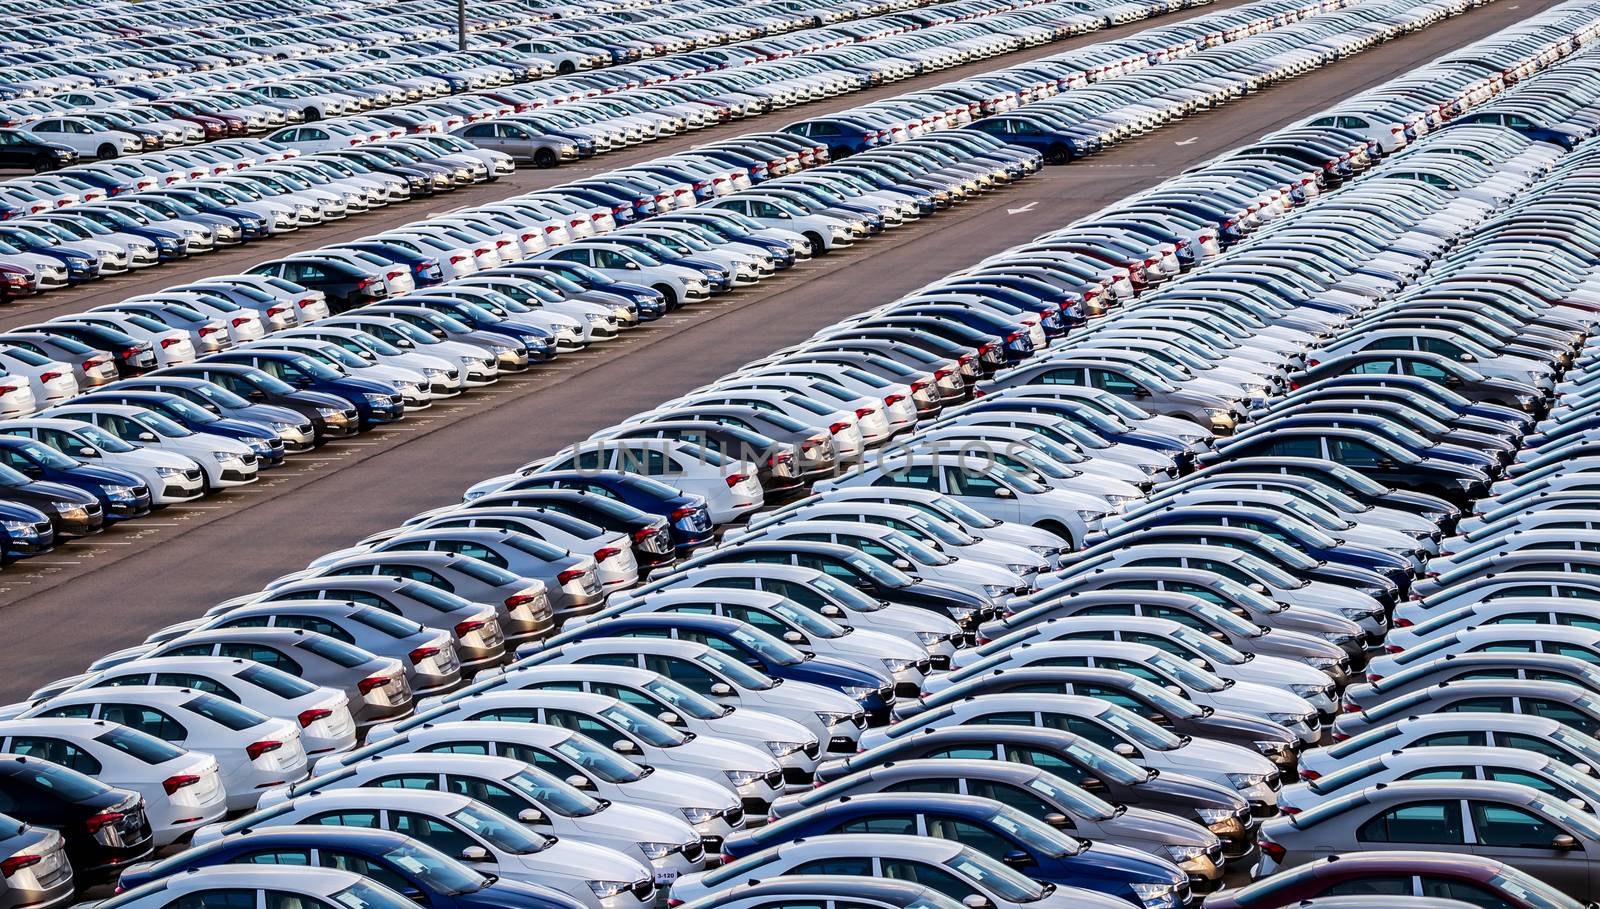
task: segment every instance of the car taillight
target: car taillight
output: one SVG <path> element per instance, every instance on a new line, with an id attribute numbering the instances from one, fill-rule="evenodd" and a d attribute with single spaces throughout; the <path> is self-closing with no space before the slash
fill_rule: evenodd
<path id="1" fill-rule="evenodd" d="M 1282 862 L 1286 854 L 1286 848 L 1268 839 L 1263 838 L 1259 840 L 1259 845 L 1262 853 L 1272 858 L 1274 862 Z"/>
<path id="2" fill-rule="evenodd" d="M 106 812 L 91 816 L 85 820 L 85 826 L 91 835 L 97 834 L 102 829 L 107 826 L 116 824 L 126 816 L 120 812 Z"/>
<path id="3" fill-rule="evenodd" d="M 248 758 L 252 761 L 259 758 L 263 755 L 282 748 L 283 742 L 275 740 L 262 740 L 247 745 L 246 750 Z"/>
<path id="4" fill-rule="evenodd" d="M 842 422 L 835 422 L 830 425 L 829 430 L 830 434 L 837 434 L 842 432 L 849 428 L 849 424 Z"/>
<path id="5" fill-rule="evenodd" d="M 656 530 L 651 527 L 645 527 L 635 530 L 632 534 L 632 539 L 636 542 L 643 542 L 650 539 L 655 536 Z"/>
<path id="6" fill-rule="evenodd" d="M 467 257 L 458 255 L 452 255 L 450 258 L 450 264 L 454 265 L 466 260 Z"/>
<path id="7" fill-rule="evenodd" d="M 386 274 L 386 280 L 393 281 L 405 275 L 407 273 L 403 271 L 393 271 Z"/>
<path id="8" fill-rule="evenodd" d="M 410 651 L 408 657 L 414 665 L 420 665 L 424 660 L 437 655 L 442 651 L 439 647 L 427 646 L 416 648 Z"/>
<path id="9" fill-rule="evenodd" d="M 242 316 L 240 317 L 236 317 L 231 320 L 232 327 L 240 327 L 248 324 L 248 318 Z"/>
<path id="10" fill-rule="evenodd" d="M 220 326 L 204 326 L 197 331 L 198 335 L 204 337 L 225 330 Z"/>
<path id="11" fill-rule="evenodd" d="M 1384 644 L 1384 651 L 1389 654 L 1397 654 L 1402 652 L 1406 649 L 1404 646 L 1393 644 Z"/>
<path id="12" fill-rule="evenodd" d="M 201 779 L 200 775 L 188 774 L 180 774 L 166 778 L 162 783 L 165 793 L 170 796 L 176 794 L 178 790 L 199 783 Z"/>
<path id="13" fill-rule="evenodd" d="M 685 519 L 695 514 L 697 509 L 691 507 L 682 507 L 674 510 L 671 514 L 671 520 L 675 521 Z"/>
<path id="14" fill-rule="evenodd" d="M 172 338 L 165 338 L 160 341 L 160 345 L 163 350 L 175 344 L 179 343 L 180 339 Z"/>
<path id="15" fill-rule="evenodd" d="M 564 584 L 581 579 L 584 575 L 585 571 L 581 569 L 568 569 L 560 572 L 556 575 L 558 583 Z"/>
<path id="16" fill-rule="evenodd" d="M 38 855 L 24 854 L 20 855 L 14 855 L 0 861 L 0 877 L 9 877 L 21 870 L 36 864 L 42 861 L 42 857 Z"/>
<path id="17" fill-rule="evenodd" d="M 624 552 L 622 549 L 613 547 L 605 547 L 595 551 L 592 557 L 598 562 L 600 562 Z"/>
<path id="18" fill-rule="evenodd" d="M 1350 703 L 1344 705 L 1344 713 L 1360 713 L 1362 709 L 1359 704 Z"/>
<path id="19" fill-rule="evenodd" d="M 46 372 L 40 375 L 40 381 L 46 383 L 54 380 L 60 378 L 62 374 L 55 372 Z"/>
<path id="20" fill-rule="evenodd" d="M 266 311 L 266 315 L 270 317 L 283 314 L 290 311 L 288 307 L 282 306 L 272 306 Z"/>
<path id="21" fill-rule="evenodd" d="M 1412 627 L 1414 624 L 1413 620 L 1406 618 L 1397 618 L 1394 622 L 1394 627 L 1399 628 L 1405 628 Z"/>
<path id="22" fill-rule="evenodd" d="M 355 286 L 355 290 L 360 291 L 366 290 L 373 284 L 372 279 L 364 277 L 358 281 Z"/>
<path id="23" fill-rule="evenodd" d="M 1293 816 L 1299 814 L 1301 809 L 1297 807 L 1289 807 L 1285 806 L 1281 808 L 1281 812 L 1287 816 Z"/>
<path id="24" fill-rule="evenodd" d="M 904 400 L 904 396 L 899 394 L 890 394 L 884 398 L 886 406 L 892 406 L 900 401 Z M 913 390 L 919 387 L 922 383 L 918 382 L 912 386 Z"/>
<path id="25" fill-rule="evenodd" d="M 748 475 L 742 474 L 733 474 L 725 477 L 726 484 L 731 488 L 748 479 Z"/>
<path id="26" fill-rule="evenodd" d="M 306 728 L 318 721 L 332 716 L 332 711 L 328 709 L 318 708 L 315 708 L 302 711 L 298 714 L 297 719 L 302 728 Z"/>

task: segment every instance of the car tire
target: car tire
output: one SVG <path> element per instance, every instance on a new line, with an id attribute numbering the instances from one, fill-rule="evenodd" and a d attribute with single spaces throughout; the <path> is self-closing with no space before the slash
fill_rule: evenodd
<path id="1" fill-rule="evenodd" d="M 102 160 L 113 159 L 117 157 L 118 153 L 114 145 L 107 143 L 100 146 L 97 150 L 97 158 Z"/>
<path id="2" fill-rule="evenodd" d="M 1070 531 L 1060 522 L 1052 520 L 1043 520 L 1033 526 L 1051 533 L 1063 539 L 1069 549 L 1076 549 L 1076 542 L 1072 538 Z"/>
<path id="3" fill-rule="evenodd" d="M 804 237 L 810 247 L 810 253 L 813 258 L 825 255 L 828 251 L 825 243 L 822 237 L 815 232 L 811 231 L 804 232 Z"/>
<path id="4" fill-rule="evenodd" d="M 570 61 L 562 61 L 558 67 L 558 73 L 562 75 L 568 75 L 576 71 L 576 65 Z"/>
<path id="5" fill-rule="evenodd" d="M 309 123 L 321 119 L 318 111 L 314 108 L 309 107 L 303 110 L 303 122 Z"/>
<path id="6" fill-rule="evenodd" d="M 1069 162 L 1071 157 L 1069 149 L 1063 144 L 1057 143 L 1048 147 L 1045 154 L 1045 160 L 1047 164 L 1056 165 L 1063 165 Z"/>
<path id="7" fill-rule="evenodd" d="M 653 286 L 654 290 L 663 295 L 665 303 L 664 308 L 664 312 L 670 312 L 678 308 L 677 294 L 670 286 L 663 284 L 658 284 Z"/>
<path id="8" fill-rule="evenodd" d="M 547 169 L 556 167 L 558 162 L 556 154 L 551 149 L 545 148 L 541 148 L 536 150 L 533 156 L 534 165 L 538 168 L 543 169 Z"/>

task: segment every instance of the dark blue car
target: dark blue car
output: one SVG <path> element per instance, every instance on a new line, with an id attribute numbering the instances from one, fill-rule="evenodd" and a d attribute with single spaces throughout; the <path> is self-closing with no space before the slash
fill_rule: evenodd
<path id="1" fill-rule="evenodd" d="M 1128 900 L 1134 906 L 1185 909 L 1191 899 L 1187 875 L 1171 862 L 1131 848 L 1090 842 L 1074 838 L 999 801 L 971 796 L 910 793 L 875 793 L 819 805 L 754 830 L 735 833 L 724 843 L 724 855 L 738 858 L 806 837 L 867 832 L 930 836 L 957 841 L 1006 864 L 1038 881 L 1087 889 Z"/>
<path id="2" fill-rule="evenodd" d="M 347 826 L 290 826 L 249 831 L 197 846 L 163 860 L 127 868 L 119 878 L 118 892 L 198 868 L 238 864 L 317 867 L 354 871 L 432 909 L 581 909 L 582 903 L 553 889 L 482 874 L 415 838 L 388 830 Z"/>
<path id="3" fill-rule="evenodd" d="M 144 482 L 135 475 L 104 467 L 88 465 L 32 439 L 0 435 L 0 462 L 35 480 L 58 483 L 87 492 L 98 499 L 107 522 L 145 516 L 151 512 L 151 492 Z"/>
<path id="4" fill-rule="evenodd" d="M 851 663 L 805 654 L 775 637 L 740 620 L 719 616 L 676 613 L 626 613 L 600 621 L 590 622 L 555 635 L 546 642 L 529 646 L 528 651 L 519 651 L 519 656 L 533 654 L 528 663 L 537 665 L 539 651 L 575 641 L 606 637 L 647 637 L 674 638 L 704 643 L 775 678 L 813 683 L 845 693 L 858 701 L 877 726 L 887 722 L 894 702 L 894 681 L 890 675 L 877 673 Z"/>
<path id="5" fill-rule="evenodd" d="M 404 404 L 401 396 L 395 388 L 384 383 L 342 375 L 302 354 L 288 351 L 231 350 L 208 356 L 198 365 L 221 364 L 245 365 L 260 370 L 294 388 L 331 394 L 348 402 L 357 410 L 361 428 L 397 421 L 404 417 Z"/>
<path id="6" fill-rule="evenodd" d="M 543 489 L 566 489 L 591 493 L 618 500 L 648 514 L 659 515 L 668 519 L 675 549 L 681 553 L 710 541 L 713 535 L 713 524 L 703 497 L 684 493 L 663 483 L 641 475 L 611 470 L 562 470 L 527 475 L 497 492 Z"/>

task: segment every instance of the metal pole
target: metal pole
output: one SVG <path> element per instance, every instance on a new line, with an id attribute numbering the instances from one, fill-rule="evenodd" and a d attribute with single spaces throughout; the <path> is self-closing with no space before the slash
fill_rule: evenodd
<path id="1" fill-rule="evenodd" d="M 456 9 L 458 49 L 465 52 L 468 48 L 465 0 L 456 0 Z"/>

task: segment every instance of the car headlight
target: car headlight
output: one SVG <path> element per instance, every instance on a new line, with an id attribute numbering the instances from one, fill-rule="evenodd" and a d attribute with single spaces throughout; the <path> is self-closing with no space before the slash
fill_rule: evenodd
<path id="1" fill-rule="evenodd" d="M 364 393 L 364 398 L 369 404 L 378 405 L 386 405 L 390 403 L 390 395 L 383 393 Z"/>
<path id="2" fill-rule="evenodd" d="M 999 597 L 1009 592 L 1012 588 L 1005 585 L 1000 585 L 986 584 L 981 586 L 986 595 L 993 597 Z"/>
<path id="3" fill-rule="evenodd" d="M 1206 847 L 1197 845 L 1180 845 L 1172 844 L 1164 847 L 1169 857 L 1174 863 L 1181 864 L 1204 856 L 1207 852 Z"/>
<path id="4" fill-rule="evenodd" d="M 586 882 L 597 898 L 603 900 L 617 896 L 631 888 L 631 882 L 625 881 L 614 881 L 590 880 Z"/>
<path id="5" fill-rule="evenodd" d="M 1328 686 L 1313 684 L 1292 684 L 1287 687 L 1289 691 L 1301 697 L 1309 699 L 1322 696 L 1328 693 Z"/>
<path id="6" fill-rule="evenodd" d="M 1267 740 L 1258 740 L 1253 743 L 1258 752 L 1269 757 L 1287 758 L 1293 756 L 1294 748 L 1292 744 L 1287 742 Z"/>
<path id="7" fill-rule="evenodd" d="M 1202 822 L 1207 825 L 1219 823 L 1233 818 L 1234 810 L 1226 808 L 1199 808 L 1195 812 Z"/>
<path id="8" fill-rule="evenodd" d="M 915 631 L 914 634 L 921 645 L 930 647 L 942 644 L 947 640 L 946 636 L 940 632 L 924 631 Z"/>
<path id="9" fill-rule="evenodd" d="M 1015 563 L 1004 566 L 1010 571 L 1020 576 L 1034 572 L 1037 566 Z"/>
<path id="10" fill-rule="evenodd" d="M 318 407 L 317 411 L 320 416 L 327 418 L 343 416 L 343 409 L 332 407 Z"/>
<path id="11" fill-rule="evenodd" d="M 1036 554 L 1047 557 L 1055 555 L 1060 552 L 1060 547 L 1043 545 L 1030 545 L 1027 548 Z"/>
<path id="12" fill-rule="evenodd" d="M 716 808 L 684 807 L 679 809 L 688 823 L 694 825 L 705 823 L 720 815 L 721 810 Z"/>
<path id="13" fill-rule="evenodd" d="M 827 711 L 817 711 L 815 714 L 819 720 L 826 726 L 830 727 L 838 725 L 848 724 L 853 721 L 853 714 Z"/>
<path id="14" fill-rule="evenodd" d="M 764 743 L 768 750 L 776 757 L 786 757 L 802 750 L 806 743 L 800 742 L 781 741 L 771 740 Z"/>
<path id="15" fill-rule="evenodd" d="M 1299 724 L 1303 724 L 1307 722 L 1307 718 L 1297 714 L 1281 713 L 1267 713 L 1264 718 L 1284 726 L 1291 726 Z"/>
<path id="16" fill-rule="evenodd" d="M 1155 884 L 1133 883 L 1129 885 L 1146 909 L 1170 909 L 1174 904 L 1174 887 L 1170 884 Z"/>
<path id="17" fill-rule="evenodd" d="M 1265 784 L 1268 777 L 1264 774 L 1240 773 L 1226 773 L 1226 778 L 1235 789 L 1246 789 Z"/>
<path id="18" fill-rule="evenodd" d="M 1339 612 L 1345 618 L 1358 622 L 1365 619 L 1374 617 L 1376 611 L 1360 607 L 1340 607 Z"/>
<path id="19" fill-rule="evenodd" d="M 951 618 L 957 621 L 963 621 L 969 617 L 977 611 L 976 607 L 961 605 L 953 605 L 948 608 L 948 612 Z"/>
<path id="20" fill-rule="evenodd" d="M 915 660 L 894 659 L 884 658 L 882 661 L 888 672 L 892 675 L 898 674 L 913 669 L 916 664 Z"/>
<path id="21" fill-rule="evenodd" d="M 671 843 L 642 841 L 637 844 L 651 861 L 662 859 L 669 855 L 677 848 L 678 844 Z"/>
<path id="22" fill-rule="evenodd" d="M 158 476 L 165 477 L 171 477 L 182 476 L 184 472 L 183 468 L 165 467 L 158 467 L 155 469 Z"/>
<path id="23" fill-rule="evenodd" d="M 110 498 L 132 498 L 135 494 L 134 488 L 130 486 L 109 485 L 102 487 L 103 492 Z"/>
<path id="24" fill-rule="evenodd" d="M 764 772 L 757 770 L 725 770 L 725 775 L 736 788 L 746 786 L 761 780 L 764 776 Z"/>
<path id="25" fill-rule="evenodd" d="M 35 533 L 32 523 L 25 520 L 6 520 L 0 522 L 0 526 L 4 527 L 8 534 L 14 537 L 33 537 Z M 78 507 L 74 502 L 72 507 Z"/>
<path id="26" fill-rule="evenodd" d="M 876 695 L 878 690 L 874 687 L 859 687 L 847 686 L 842 689 L 844 694 L 859 702 Z"/>
<path id="27" fill-rule="evenodd" d="M 1080 519 L 1087 523 L 1092 523 L 1101 519 L 1107 512 L 1092 510 L 1077 510 L 1076 513 Z"/>

